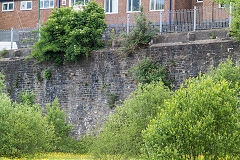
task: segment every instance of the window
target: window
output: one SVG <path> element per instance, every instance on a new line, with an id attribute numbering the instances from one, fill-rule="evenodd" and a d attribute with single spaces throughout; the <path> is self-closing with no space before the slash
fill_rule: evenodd
<path id="1" fill-rule="evenodd" d="M 43 9 L 54 8 L 54 0 L 40 0 L 40 9 Z"/>
<path id="2" fill-rule="evenodd" d="M 117 13 L 118 11 L 118 0 L 105 0 L 105 12 L 108 13 Z"/>
<path id="3" fill-rule="evenodd" d="M 66 0 L 62 0 L 62 5 L 66 5 Z"/>
<path id="4" fill-rule="evenodd" d="M 32 10 L 32 1 L 21 1 L 21 4 L 20 9 L 23 10 Z"/>
<path id="5" fill-rule="evenodd" d="M 86 5 L 87 4 L 89 0 L 71 0 L 71 2 L 70 6 L 72 6 L 77 3 L 78 5 L 79 3 L 81 7 L 81 5 Z"/>
<path id="6" fill-rule="evenodd" d="M 2 6 L 2 11 L 13 11 L 14 9 L 14 2 L 6 2 L 8 3 L 3 3 Z"/>
<path id="7" fill-rule="evenodd" d="M 164 8 L 164 0 L 151 0 L 150 3 L 150 10 L 163 10 Z"/>
<path id="8" fill-rule="evenodd" d="M 130 12 L 139 11 L 140 9 L 140 0 L 128 0 L 127 5 L 127 11 Z"/>
<path id="9" fill-rule="evenodd" d="M 203 2 L 203 0 L 197 0 L 197 2 Z"/>

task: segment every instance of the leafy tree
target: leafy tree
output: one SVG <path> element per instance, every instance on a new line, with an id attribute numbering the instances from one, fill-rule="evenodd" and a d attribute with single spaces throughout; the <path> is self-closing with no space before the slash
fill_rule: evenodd
<path id="1" fill-rule="evenodd" d="M 89 2 L 86 7 L 85 5 L 81 11 L 76 11 L 71 7 L 66 7 L 54 9 L 48 20 L 41 29 L 41 40 L 35 43 L 34 49 L 31 55 L 39 61 L 51 61 L 57 64 L 61 64 L 64 62 L 78 61 L 82 56 L 88 56 L 91 51 L 97 49 L 103 45 L 102 40 L 101 42 L 102 35 L 106 28 L 106 24 L 104 20 L 105 16 L 104 9 L 100 6 L 93 2 Z"/>
<path id="2" fill-rule="evenodd" d="M 13 157 L 18 156 L 22 156 L 27 154 L 31 154 L 39 152 L 44 152 L 53 149 L 53 142 L 55 139 L 54 129 L 52 125 L 49 124 L 39 108 L 28 101 L 28 96 L 22 97 L 23 103 L 16 103 L 12 102 L 10 98 L 6 94 L 1 92 L 3 86 L 3 79 L 0 79 L 0 157 L 3 156 Z M 0 77 L 3 77 L 1 73 Z"/>
<path id="3" fill-rule="evenodd" d="M 233 8 L 232 13 L 232 23 L 230 27 L 231 27 L 230 30 L 230 35 L 234 37 L 234 39 L 239 41 L 240 39 L 240 1 L 238 0 L 214 0 L 217 2 L 215 3 L 225 4 L 226 6 L 230 6 L 230 2 L 231 3 L 233 7 L 231 8 Z"/>
<path id="4" fill-rule="evenodd" d="M 231 159 L 237 158 L 240 153 L 239 147 L 240 145 L 240 118 L 239 97 L 238 97 L 240 89 L 237 82 L 233 87 L 231 82 L 227 81 L 223 78 L 219 79 L 215 77 L 198 75 L 199 77 L 187 80 L 185 88 L 183 86 L 178 90 L 176 91 L 174 97 L 164 103 L 164 107 L 155 119 L 153 119 L 147 129 L 143 133 L 145 145 L 145 152 L 148 159 L 195 159 L 202 155 L 207 159 L 213 159 L 229 157 Z"/>
<path id="5" fill-rule="evenodd" d="M 96 138 L 91 148 L 90 147 L 91 152 L 98 156 L 110 155 L 114 155 L 135 156 L 140 154 L 140 149 L 143 142 L 142 136 L 141 134 L 142 130 L 146 128 L 151 119 L 153 119 L 160 110 L 163 102 L 170 97 L 170 92 L 168 88 L 164 86 L 163 82 L 159 81 L 160 82 L 153 82 L 149 84 L 145 85 L 140 84 L 135 92 L 131 94 L 130 98 L 125 101 L 122 106 L 118 106 L 113 114 L 109 116 L 109 117 L 103 128 L 101 129 L 100 133 Z"/>

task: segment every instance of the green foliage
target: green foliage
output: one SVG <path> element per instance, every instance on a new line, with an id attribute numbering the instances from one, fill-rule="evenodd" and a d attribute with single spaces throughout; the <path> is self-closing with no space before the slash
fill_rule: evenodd
<path id="1" fill-rule="evenodd" d="M 34 49 L 31 55 L 39 61 L 51 61 L 57 64 L 61 64 L 64 62 L 78 61 L 82 56 L 88 57 L 89 53 L 93 50 L 97 49 L 103 45 L 102 40 L 101 42 L 102 35 L 106 27 L 106 24 L 104 20 L 105 16 L 104 9 L 100 6 L 93 2 L 89 2 L 86 7 L 85 5 L 82 11 L 74 11 L 72 7 L 66 7 L 54 9 L 48 20 L 45 24 L 41 29 L 41 40 L 35 43 Z"/>
<path id="2" fill-rule="evenodd" d="M 26 102 L 29 106 L 33 106 L 35 100 L 35 96 L 32 91 L 28 90 L 26 90 L 26 91 L 18 93 L 17 101 L 20 103 L 25 104 Z"/>
<path id="3" fill-rule="evenodd" d="M 108 105 L 110 109 L 111 109 L 115 107 L 115 103 L 118 97 L 118 95 L 116 94 L 111 94 L 110 96 L 109 94 Z"/>
<path id="4" fill-rule="evenodd" d="M 150 83 L 153 81 L 157 81 L 162 80 L 164 84 L 170 88 L 172 87 L 172 82 L 169 78 L 168 75 L 168 71 L 166 67 L 161 65 L 159 62 L 151 60 L 147 58 L 145 59 L 144 59 L 136 66 L 131 69 L 130 72 L 134 72 L 133 77 L 136 81 L 144 84 L 149 83 Z"/>
<path id="5" fill-rule="evenodd" d="M 209 76 L 200 76 L 186 81 L 186 86 L 181 88 L 175 92 L 175 96 L 171 99 L 165 102 L 163 109 L 159 113 L 156 119 L 153 119 L 147 129 L 143 133 L 145 148 L 147 159 L 195 159 L 201 155 L 202 155 L 207 159 L 212 159 L 223 158 L 227 156 L 231 158 L 239 156 L 240 152 L 239 148 L 240 144 L 240 125 L 239 92 L 239 87 L 237 82 L 233 87 L 231 82 L 221 78 L 225 73 L 221 75 L 221 67 L 216 71 L 216 75 L 220 74 L 217 78 Z"/>
<path id="6" fill-rule="evenodd" d="M 37 71 L 36 76 L 38 81 L 41 82 L 43 81 L 43 78 L 40 71 Z"/>
<path id="7" fill-rule="evenodd" d="M 129 35 L 124 34 L 122 35 L 124 39 L 123 42 L 122 41 L 124 47 L 123 52 L 128 55 L 131 54 L 136 53 L 136 50 L 143 48 L 148 47 L 151 40 L 154 36 L 156 32 L 154 32 L 156 31 L 151 29 L 151 22 L 149 22 L 144 14 L 143 9 L 141 6 L 141 10 L 140 14 L 136 15 L 135 18 L 135 22 L 136 24 L 132 30 L 129 34 Z"/>
<path id="8" fill-rule="evenodd" d="M 5 48 L 4 50 L 0 51 L 0 58 L 6 55 L 8 52 Z"/>
<path id="9" fill-rule="evenodd" d="M 235 40 L 239 41 L 240 39 L 240 1 L 238 0 L 214 0 L 217 2 L 215 3 L 226 4 L 224 5 L 229 6 L 230 6 L 230 2 L 231 3 L 233 7 L 232 8 L 233 9 L 232 12 L 232 22 L 230 28 L 230 34 Z M 228 11 L 230 8 L 228 6 L 227 8 Z"/>
<path id="10" fill-rule="evenodd" d="M 72 129 L 72 125 L 67 124 L 66 121 L 66 113 L 65 115 L 64 110 L 60 110 L 60 107 L 58 102 L 58 98 L 56 98 L 52 103 L 47 105 L 47 113 L 46 118 L 48 122 L 54 126 L 56 137 L 60 139 L 60 141 L 65 138 L 69 136 L 69 133 Z"/>
<path id="11" fill-rule="evenodd" d="M 133 93 L 130 96 L 123 104 L 122 106 L 117 106 L 114 113 L 110 115 L 107 121 L 94 141 L 90 149 L 90 152 L 99 157 L 103 157 L 109 155 L 116 155 L 135 156 L 139 154 L 141 146 L 143 142 L 142 136 L 141 134 L 142 130 L 146 128 L 150 120 L 153 119 L 160 110 L 161 106 L 165 99 L 168 99 L 170 96 L 170 91 L 164 85 L 161 81 L 157 82 L 153 82 L 147 85 L 139 84 L 138 89 Z"/>
<path id="12" fill-rule="evenodd" d="M 210 72 L 206 74 L 212 76 L 215 81 L 225 80 L 229 82 L 231 88 L 234 88 L 237 83 L 240 84 L 240 66 L 238 64 L 234 64 L 231 59 L 227 59 L 227 61 L 225 62 L 221 62 L 218 66 L 217 68 L 212 68 Z"/>
<path id="13" fill-rule="evenodd" d="M 51 70 L 50 69 L 46 69 L 43 74 L 43 75 L 46 80 L 50 80 L 51 76 Z"/>
<path id="14" fill-rule="evenodd" d="M 42 111 L 35 109 L 39 107 L 33 107 L 26 103 L 22 103 L 18 104 L 11 101 L 7 94 L 0 92 L 0 134 L 0 156 L 9 156 L 7 157 L 14 156 L 12 157 L 18 156 L 22 156 L 27 154 L 31 154 L 39 152 L 49 151 L 53 147 L 52 143 L 55 139 L 54 130 L 53 126 L 48 124 L 47 120 L 43 116 Z M 3 80 L 0 80 L 0 91 L 3 86 Z"/>

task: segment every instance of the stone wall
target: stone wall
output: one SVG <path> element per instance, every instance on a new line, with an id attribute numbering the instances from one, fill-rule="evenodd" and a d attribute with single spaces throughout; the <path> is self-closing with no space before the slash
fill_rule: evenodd
<path id="1" fill-rule="evenodd" d="M 5 74 L 6 80 L 6 90 L 14 100 L 17 96 L 17 92 L 29 89 L 33 90 L 36 95 L 37 102 L 44 105 L 51 102 L 58 96 L 62 108 L 64 108 L 68 116 L 68 122 L 74 123 L 73 135 L 77 137 L 81 134 L 92 131 L 99 127 L 114 109 L 110 109 L 108 102 L 112 95 L 118 95 L 116 103 L 120 104 L 124 99 L 128 97 L 130 93 L 136 89 L 136 85 L 128 71 L 131 67 L 135 65 L 145 57 L 149 57 L 154 59 L 167 66 L 170 72 L 171 77 L 175 79 L 175 84 L 177 88 L 187 78 L 197 76 L 199 72 L 206 72 L 211 65 L 216 66 L 221 61 L 225 59 L 229 56 L 238 61 L 240 60 L 239 53 L 239 44 L 230 40 L 221 41 L 219 40 L 204 40 L 185 43 L 165 43 L 153 45 L 149 48 L 138 52 L 136 55 L 125 57 L 117 54 L 116 50 L 104 50 L 93 52 L 89 58 L 83 60 L 76 64 L 68 64 L 62 67 L 58 67 L 45 63 L 36 64 L 34 60 L 25 61 L 23 58 L 19 57 L 6 58 L 0 59 L 0 71 Z M 44 70 L 50 69 L 52 76 L 50 80 L 42 79 Z"/>

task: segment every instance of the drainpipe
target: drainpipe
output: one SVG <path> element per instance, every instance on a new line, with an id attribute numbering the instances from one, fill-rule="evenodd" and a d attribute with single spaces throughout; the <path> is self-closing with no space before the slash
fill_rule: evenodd
<path id="1" fill-rule="evenodd" d="M 62 0 L 59 0 L 59 9 L 60 7 L 60 1 Z"/>
<path id="2" fill-rule="evenodd" d="M 172 8 L 172 0 L 168 0 L 170 1 L 169 6 L 169 23 L 171 26 L 171 22 L 172 14 L 171 16 Z"/>

